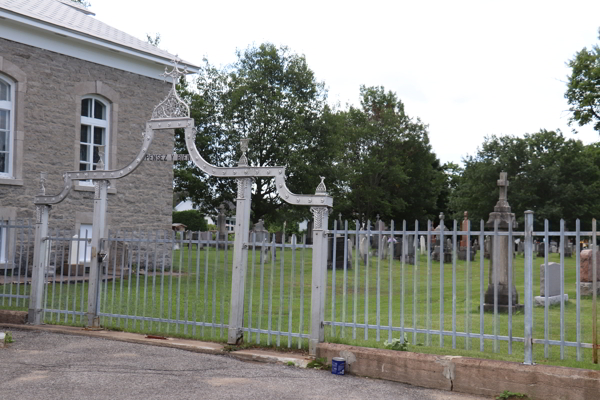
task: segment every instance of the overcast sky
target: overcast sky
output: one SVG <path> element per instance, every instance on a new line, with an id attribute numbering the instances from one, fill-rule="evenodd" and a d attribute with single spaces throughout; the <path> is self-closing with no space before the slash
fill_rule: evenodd
<path id="1" fill-rule="evenodd" d="M 353 3 L 348 1 L 209 1 L 187 0 L 156 1 L 90 0 L 97 19 L 144 40 L 147 34 L 161 33 L 160 47 L 193 63 L 200 64 L 205 56 L 212 64 L 224 66 L 235 61 L 235 51 L 265 42 L 288 46 L 294 52 L 305 55 L 309 66 L 328 89 L 331 104 L 359 104 L 359 85 L 380 85 L 395 92 L 405 105 L 408 115 L 419 118 L 428 125 L 433 149 L 442 162 L 459 162 L 467 154 L 474 154 L 486 135 L 520 135 L 537 132 L 542 128 L 550 130 L 561 129 L 565 135 L 591 143 L 599 139 L 591 127 L 578 128 L 579 134 L 573 135 L 568 124 L 568 106 L 564 97 L 566 76 L 570 73 L 565 63 L 579 50 L 597 43 L 600 23 L 600 0 L 542 1 L 417 1 L 366 1 Z"/>

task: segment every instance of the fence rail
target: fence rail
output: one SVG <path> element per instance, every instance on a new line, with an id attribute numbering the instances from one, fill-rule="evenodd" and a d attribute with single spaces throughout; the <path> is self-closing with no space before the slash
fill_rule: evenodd
<path id="1" fill-rule="evenodd" d="M 410 344 L 516 355 L 522 354 L 526 364 L 544 358 L 587 360 L 596 356 L 596 331 L 597 256 L 595 220 L 591 230 L 581 231 L 577 220 L 575 231 L 567 231 L 563 220 L 559 230 L 551 230 L 547 220 L 543 230 L 532 230 L 533 215 L 526 215 L 526 226 L 522 231 L 487 229 L 482 221 L 461 231 L 457 220 L 434 231 L 432 221 L 421 227 L 417 220 L 409 230 L 406 222 L 383 229 L 380 223 L 357 228 L 356 222 L 333 223 L 333 229 L 327 231 L 327 265 L 313 265 L 313 245 L 306 243 L 310 237 L 292 235 L 278 243 L 275 235 L 251 233 L 247 241 L 248 259 L 245 277 L 243 331 L 247 342 L 300 348 L 314 337 L 312 311 L 316 307 L 324 307 L 325 340 L 334 340 L 356 345 L 379 346 L 377 342 L 405 337 Z M 103 327 L 149 333 L 186 335 L 220 340 L 227 337 L 232 289 L 233 239 L 208 233 L 195 233 L 111 231 L 102 246 L 108 250 L 102 263 L 97 314 Z M 44 321 L 50 323 L 86 325 L 88 291 L 89 237 L 77 238 L 72 231 L 51 230 L 44 239 L 46 253 L 42 256 L 45 274 L 43 299 Z M 0 306 L 28 310 L 35 225 L 30 221 L 0 221 L 1 267 Z M 505 259 L 508 276 L 508 304 L 503 303 L 503 290 L 496 265 L 491 268 L 490 245 L 503 240 L 510 244 Z M 313 272 L 326 267 L 323 302 L 315 305 Z M 553 293 L 560 299 L 552 298 L 541 293 Z"/>

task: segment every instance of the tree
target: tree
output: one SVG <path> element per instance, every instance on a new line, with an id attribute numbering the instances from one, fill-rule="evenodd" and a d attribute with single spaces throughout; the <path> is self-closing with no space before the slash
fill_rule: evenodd
<path id="1" fill-rule="evenodd" d="M 330 174 L 325 166 L 331 148 L 329 141 L 331 131 L 321 118 L 331 118 L 325 107 L 326 93 L 323 83 L 318 82 L 303 56 L 292 53 L 286 46 L 278 48 L 268 43 L 237 52 L 237 60 L 233 65 L 220 69 L 210 65 L 206 59 L 192 90 L 185 81 L 180 81 L 179 94 L 190 102 L 192 116 L 196 123 L 196 145 L 201 155 L 211 163 L 220 166 L 235 166 L 240 158 L 239 140 L 246 137 L 250 139 L 247 156 L 250 166 L 286 166 L 288 188 L 297 193 L 313 193 L 319 182 L 318 173 Z M 175 190 L 187 193 L 190 199 L 207 214 L 213 214 L 220 203 L 235 200 L 235 180 L 209 177 L 190 163 L 177 162 L 175 172 Z M 274 179 L 257 178 L 253 186 L 252 203 L 252 218 L 255 222 L 260 218 L 271 220 L 308 214 L 308 208 L 288 207 L 277 197 Z M 181 151 L 186 148 L 181 132 L 176 132 L 176 150 Z"/>
<path id="2" fill-rule="evenodd" d="M 361 86 L 361 108 L 352 107 L 344 112 L 344 151 L 339 162 L 336 166 L 340 180 L 334 189 L 335 193 L 334 213 L 341 212 L 347 219 L 374 220 L 378 214 L 384 220 L 394 219 L 398 224 L 405 218 L 411 225 L 415 219 L 425 220 L 434 216 L 437 209 L 436 204 L 446 178 L 430 145 L 426 126 L 419 119 L 413 120 L 405 112 L 403 103 L 397 98 L 396 94 L 381 87 L 369 87 Z"/>
<path id="3" fill-rule="evenodd" d="M 160 43 L 161 39 L 161 37 L 160 33 L 155 33 L 155 35 L 154 37 L 150 36 L 151 35 L 147 33 L 146 35 L 148 43 L 156 47 L 158 47 Z"/>
<path id="4" fill-rule="evenodd" d="M 568 66 L 571 68 L 572 72 L 568 78 L 567 89 L 565 96 L 570 106 L 569 111 L 573 112 L 569 123 L 577 122 L 580 127 L 589 123 L 593 124 L 595 130 L 600 134 L 600 47 L 597 43 L 589 50 L 585 47 L 575 55 L 573 59 L 568 62 Z M 600 40 L 600 28 L 598 37 Z"/>
<path id="5" fill-rule="evenodd" d="M 91 5 L 91 3 L 85 0 L 70 0 L 76 3 L 78 3 L 85 7 L 85 8 L 89 8 Z"/>
<path id="6" fill-rule="evenodd" d="M 456 215 L 468 210 L 473 223 L 479 223 L 480 218 L 486 220 L 498 200 L 497 180 L 501 171 L 507 172 L 510 185 L 508 189 L 508 201 L 520 225 L 523 223 L 525 210 L 534 210 L 536 226 L 543 227 L 543 219 L 549 219 L 552 229 L 558 229 L 561 217 L 565 220 L 569 229 L 574 230 L 576 218 L 580 218 L 582 228 L 591 226 L 591 218 L 598 216 L 600 209 L 600 146 L 596 144 L 586 146 L 580 141 L 566 140 L 560 132 L 543 131 L 533 134 L 527 134 L 522 138 L 507 136 L 486 138 L 475 156 L 468 156 L 464 159 L 465 169 L 457 187 L 451 195 L 451 206 Z"/>
<path id="7" fill-rule="evenodd" d="M 208 230 L 208 226 L 203 214 L 202 214 L 196 210 L 187 210 L 183 211 L 173 211 L 172 215 L 172 219 L 173 223 L 181 223 L 187 226 L 187 230 L 195 232 Z"/>

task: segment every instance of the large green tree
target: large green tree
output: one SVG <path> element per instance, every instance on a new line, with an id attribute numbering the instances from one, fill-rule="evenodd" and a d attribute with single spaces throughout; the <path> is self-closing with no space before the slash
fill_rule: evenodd
<path id="1" fill-rule="evenodd" d="M 397 98 L 396 94 L 381 87 L 368 87 L 362 86 L 360 90 L 361 98 L 361 107 L 352 107 L 341 113 L 344 119 L 343 152 L 340 156 L 340 161 L 336 166 L 338 180 L 335 189 L 335 212 L 340 212 L 347 218 L 365 220 L 374 220 L 378 214 L 384 220 L 394 219 L 398 224 L 405 218 L 411 225 L 416 218 L 423 221 L 436 215 L 438 199 L 446 179 L 438 160 L 431 148 L 426 125 L 418 119 L 413 119 L 406 114 L 403 103 Z"/>
<path id="2" fill-rule="evenodd" d="M 335 119 L 335 115 L 326 107 L 326 93 L 323 83 L 317 81 L 304 56 L 293 53 L 286 47 L 277 47 L 269 43 L 237 52 L 237 62 L 224 68 L 215 68 L 206 59 L 192 88 L 182 81 L 179 88 L 181 95 L 190 102 L 192 116 L 196 123 L 196 144 L 201 155 L 213 164 L 221 166 L 235 166 L 240 157 L 239 143 L 241 138 L 249 138 L 248 162 L 253 166 L 287 166 L 287 186 L 296 193 L 313 193 L 319 182 L 318 175 L 331 176 L 331 169 L 326 166 L 332 158 L 330 154 L 336 147 L 331 145 L 332 125 L 327 123 L 327 119 Z M 235 200 L 235 180 L 209 177 L 190 163 L 178 162 L 175 171 L 175 189 L 184 193 L 207 214 L 213 214 L 220 203 Z M 276 194 L 275 182 L 271 179 L 257 178 L 253 186 L 252 201 L 252 219 L 256 222 L 260 218 L 270 220 L 308 216 L 307 208 L 287 207 Z M 186 148 L 180 132 L 176 132 L 176 149 L 181 152 Z"/>
<path id="3" fill-rule="evenodd" d="M 600 134 L 600 47 L 597 43 L 589 50 L 585 48 L 578 52 L 573 59 L 568 62 L 572 72 L 568 79 L 565 97 L 568 101 L 572 115 L 570 119 L 570 123 L 576 122 L 580 126 L 586 125 L 591 123 L 596 131 Z M 599 30 L 599 40 L 600 38 L 600 28 Z"/>
<path id="4" fill-rule="evenodd" d="M 458 185 L 451 195 L 451 204 L 456 216 L 467 210 L 474 221 L 487 220 L 498 199 L 497 181 L 501 171 L 507 172 L 509 181 L 508 200 L 519 223 L 523 224 L 525 210 L 534 210 L 536 226 L 542 228 L 544 219 L 549 219 L 552 229 L 558 229 L 561 218 L 565 220 L 569 229 L 574 230 L 576 218 L 581 218 L 582 227 L 591 227 L 591 218 L 600 216 L 600 146 L 596 144 L 586 146 L 580 141 L 564 138 L 560 132 L 542 130 L 537 133 L 524 135 L 522 138 L 509 136 L 498 137 L 494 136 L 487 137 L 475 156 L 468 156 L 464 159 L 465 169 Z"/>

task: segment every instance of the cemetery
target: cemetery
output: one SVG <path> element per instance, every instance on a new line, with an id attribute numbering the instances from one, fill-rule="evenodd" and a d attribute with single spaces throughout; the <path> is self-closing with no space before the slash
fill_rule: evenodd
<path id="1" fill-rule="evenodd" d="M 64 172 L 64 186 L 59 194 L 46 194 L 46 173 L 42 173 L 36 199 L 36 223 L 23 221 L 4 226 L 35 240 L 16 240 L 13 247 L 18 267 L 0 277 L 0 306 L 10 309 L 28 311 L 29 323 L 61 324 L 208 339 L 236 344 L 243 341 L 268 346 L 307 348 L 314 355 L 317 344 L 326 341 L 381 348 L 383 340 L 406 334 L 415 350 L 525 361 L 563 363 L 566 358 L 586 365 L 597 356 L 596 339 L 588 321 L 595 310 L 599 260 L 593 250 L 574 251 L 571 242 L 596 241 L 596 231 L 565 231 L 563 221 L 559 231 L 533 231 L 533 211 L 524 212 L 525 228 L 521 232 L 508 201 L 508 173 L 500 172 L 498 200 L 487 221 L 471 221 L 466 210 L 461 221 L 448 221 L 441 212 L 438 225 L 391 221 L 346 221 L 340 216 L 329 224 L 328 213 L 333 203 L 322 176 L 314 194 L 298 195 L 287 189 L 284 166 L 248 166 L 247 154 L 250 144 L 247 138 L 240 141 L 241 157 L 235 167 L 219 167 L 204 161 L 192 138 L 193 124 L 186 104 L 178 97 L 174 84 L 166 99 L 156 107 L 144 133 L 140 152 L 130 164 L 119 170 L 106 170 L 101 161 L 93 172 Z M 237 181 L 235 234 L 227 231 L 223 204 L 220 208 L 216 232 L 181 232 L 179 223 L 172 231 L 114 230 L 105 235 L 108 181 L 132 174 L 144 161 L 156 132 L 175 127 L 183 129 L 190 160 L 208 175 Z M 313 216 L 306 235 L 286 234 L 284 221 L 283 231 L 269 232 L 263 220 L 250 224 L 251 178 L 259 176 L 275 181 L 279 197 L 293 206 L 309 206 Z M 80 237 L 49 226 L 49 212 L 68 197 L 74 181 L 90 179 L 95 184 L 93 234 Z M 176 82 L 181 73 L 175 60 L 173 69 L 164 73 Z M 82 262 L 76 255 L 89 252 L 89 262 Z"/>
<path id="2" fill-rule="evenodd" d="M 597 305 L 600 271 L 596 221 L 560 218 L 551 228 L 546 213 L 531 210 L 524 195 L 515 196 L 520 212 L 510 205 L 509 185 L 513 178 L 506 170 L 473 173 L 485 188 L 486 206 L 468 201 L 477 196 L 462 194 L 457 186 L 443 205 L 416 196 L 402 204 L 416 220 L 392 220 L 391 200 L 357 196 L 356 204 L 344 198 L 336 219 L 332 214 L 341 183 L 330 184 L 327 173 L 313 165 L 317 173 L 283 163 L 254 163 L 250 155 L 264 152 L 261 141 L 252 141 L 248 133 L 222 140 L 227 163 L 207 150 L 188 98 L 182 99 L 178 83 L 188 74 L 187 65 L 176 57 L 161 76 L 170 81 L 170 90 L 160 85 L 153 91 L 166 96 L 156 103 L 149 119 L 136 121 L 143 133 L 128 143 L 125 162 L 117 162 L 106 155 L 114 144 L 93 143 L 95 160 L 89 168 L 74 170 L 69 164 L 57 164 L 49 171 L 36 171 L 39 181 L 28 207 L 19 206 L 35 214 L 33 219 L 17 218 L 12 206 L 10 218 L 0 218 L 0 308 L 27 312 L 28 323 L 65 325 L 226 342 L 233 347 L 244 344 L 304 350 L 316 358 L 319 344 L 326 342 L 383 349 L 385 340 L 407 337 L 409 351 L 521 362 L 528 366 L 538 363 L 598 369 Z M 207 193 L 226 180 L 232 196 L 220 200 L 214 231 L 188 231 L 183 223 L 168 225 L 173 165 L 205 178 Z M 411 171 L 433 168 L 433 162 L 419 163 L 426 137 L 415 134 Z M 153 176 L 140 195 L 116 192 L 115 187 L 135 187 L 136 176 Z M 310 215 L 306 230 L 292 235 L 286 216 Z M 362 87 L 365 104 L 370 96 L 387 101 L 395 97 L 382 90 Z M 78 201 L 87 190 L 94 212 L 79 211 Z M 165 138 L 175 137 L 176 150 L 187 154 L 164 154 Z M 357 167 L 346 179 L 361 187 L 363 171 Z M 235 213 L 235 231 L 228 230 L 226 208 Z M 397 124 L 409 124 L 409 118 L 397 110 Z M 394 182 L 390 197 L 398 197 L 402 184 Z M 348 155 L 337 155 L 336 166 L 351 161 Z M 357 153 L 366 152 L 358 143 L 345 143 Z M 157 198 L 151 198 L 152 186 L 165 188 Z M 100 81 L 94 88 L 116 98 Z M 417 188 L 403 187 L 421 194 L 433 180 Z M 362 113 L 377 112 L 375 102 Z M 321 159 L 323 145 L 312 148 Z M 290 187 L 306 189 L 301 195 L 293 192 Z M 153 143 L 162 153 L 152 155 Z M 88 100 L 78 97 L 78 108 Z M 420 122 L 410 127 L 420 133 Z M 139 200 L 148 197 L 151 208 Z M 112 218 L 108 208 L 119 209 Z M 392 110 L 403 104 L 394 100 Z M 156 165 L 167 161 L 181 164 Z"/>

